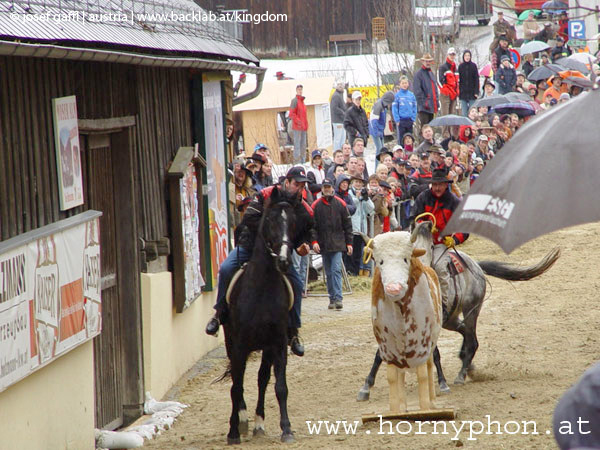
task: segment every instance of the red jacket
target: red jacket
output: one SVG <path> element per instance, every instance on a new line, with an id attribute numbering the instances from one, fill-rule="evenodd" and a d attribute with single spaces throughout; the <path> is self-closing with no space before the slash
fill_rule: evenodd
<path id="1" fill-rule="evenodd" d="M 451 100 L 455 100 L 458 95 L 459 91 L 458 80 L 458 76 L 456 64 L 449 59 L 447 59 L 445 63 L 439 68 L 439 82 L 441 86 L 440 90 L 440 94 L 450 97 Z"/>
<path id="2" fill-rule="evenodd" d="M 308 129 L 307 111 L 304 102 L 305 97 L 300 95 L 296 95 L 296 97 L 292 100 L 289 114 L 292 121 L 292 130 L 305 131 Z"/>
<path id="3" fill-rule="evenodd" d="M 432 213 L 436 219 L 436 224 L 437 232 L 433 234 L 434 244 L 438 244 L 442 243 L 442 237 L 446 235 L 443 231 L 459 203 L 459 199 L 447 189 L 439 199 L 432 194 L 430 188 L 422 193 L 416 198 L 415 203 L 411 212 L 411 221 L 424 212 Z M 460 244 L 468 238 L 468 233 L 458 233 L 452 234 L 456 244 Z M 427 216 L 419 220 L 429 220 Z"/>

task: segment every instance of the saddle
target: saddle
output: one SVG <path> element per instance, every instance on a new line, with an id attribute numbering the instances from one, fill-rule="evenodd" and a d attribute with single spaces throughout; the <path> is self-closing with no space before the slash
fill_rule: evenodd
<path id="1" fill-rule="evenodd" d="M 230 303 L 230 296 L 236 283 L 237 283 L 243 274 L 247 265 L 245 263 L 242 267 L 237 270 L 232 278 L 226 293 L 226 301 L 229 306 Z M 288 310 L 292 309 L 294 301 L 294 296 L 293 289 L 291 283 L 286 275 L 282 273 L 282 277 L 288 293 L 288 304 L 289 302 Z"/>

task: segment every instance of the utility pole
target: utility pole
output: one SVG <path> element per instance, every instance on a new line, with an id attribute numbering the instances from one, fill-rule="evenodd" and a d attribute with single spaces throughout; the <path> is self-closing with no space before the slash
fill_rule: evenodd
<path id="1" fill-rule="evenodd" d="M 375 45 L 375 52 L 377 87 L 377 97 L 380 98 L 380 77 L 378 59 L 378 49 L 380 40 L 385 40 L 386 36 L 385 22 L 385 18 L 381 17 L 374 17 L 372 20 L 372 39 Z"/>

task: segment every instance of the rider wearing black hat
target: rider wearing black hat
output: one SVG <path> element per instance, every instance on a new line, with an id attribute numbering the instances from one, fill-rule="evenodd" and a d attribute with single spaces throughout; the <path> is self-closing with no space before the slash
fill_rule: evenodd
<path id="1" fill-rule="evenodd" d="M 297 166 L 290 169 L 281 185 L 267 187 L 255 196 L 248 206 L 241 223 L 236 230 L 236 248 L 230 252 L 219 268 L 217 299 L 215 306 L 216 314 L 207 324 L 206 333 L 212 335 L 216 334 L 221 323 L 226 320 L 227 312 L 226 293 L 230 282 L 237 270 L 251 258 L 255 239 L 258 233 L 264 207 L 264 203 L 272 194 L 274 189 L 278 189 L 282 195 L 287 196 L 294 209 L 296 216 L 296 225 L 295 234 L 292 238 L 294 248 L 298 254 L 302 256 L 309 253 L 314 225 L 312 208 L 302 198 L 302 192 L 308 179 L 304 167 Z M 304 354 L 304 349 L 298 337 L 298 329 L 300 325 L 300 316 L 303 282 L 291 263 L 287 275 L 292 285 L 294 293 L 294 303 L 289 315 L 289 328 L 288 332 L 292 352 L 300 357 Z"/>
<path id="2" fill-rule="evenodd" d="M 463 242 L 469 237 L 467 233 L 455 233 L 451 235 L 444 235 L 443 231 L 459 203 L 459 199 L 450 191 L 448 185 L 451 181 L 444 170 L 437 169 L 433 171 L 429 188 L 420 194 L 416 199 L 411 212 L 410 222 L 413 223 L 417 217 L 424 213 L 431 213 L 435 218 L 435 230 L 433 230 L 433 240 L 434 246 L 432 258 L 432 266 L 438 275 L 442 292 L 443 304 L 448 305 L 447 293 L 450 277 L 448 270 L 449 257 L 447 249 Z M 426 215 L 417 221 L 430 220 Z"/>

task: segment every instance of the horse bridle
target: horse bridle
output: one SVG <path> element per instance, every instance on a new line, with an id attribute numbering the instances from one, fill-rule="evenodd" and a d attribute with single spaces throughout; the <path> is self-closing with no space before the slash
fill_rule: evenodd
<path id="1" fill-rule="evenodd" d="M 284 235 L 282 239 L 282 243 L 281 248 L 279 254 L 275 253 L 271 245 L 264 236 L 263 232 L 264 222 L 265 222 L 267 205 L 265 206 L 259 227 L 258 233 L 265 245 L 265 246 L 271 257 L 276 258 L 287 259 L 287 251 L 293 245 L 289 239 L 287 231 L 287 215 L 286 210 L 282 209 Z"/>

